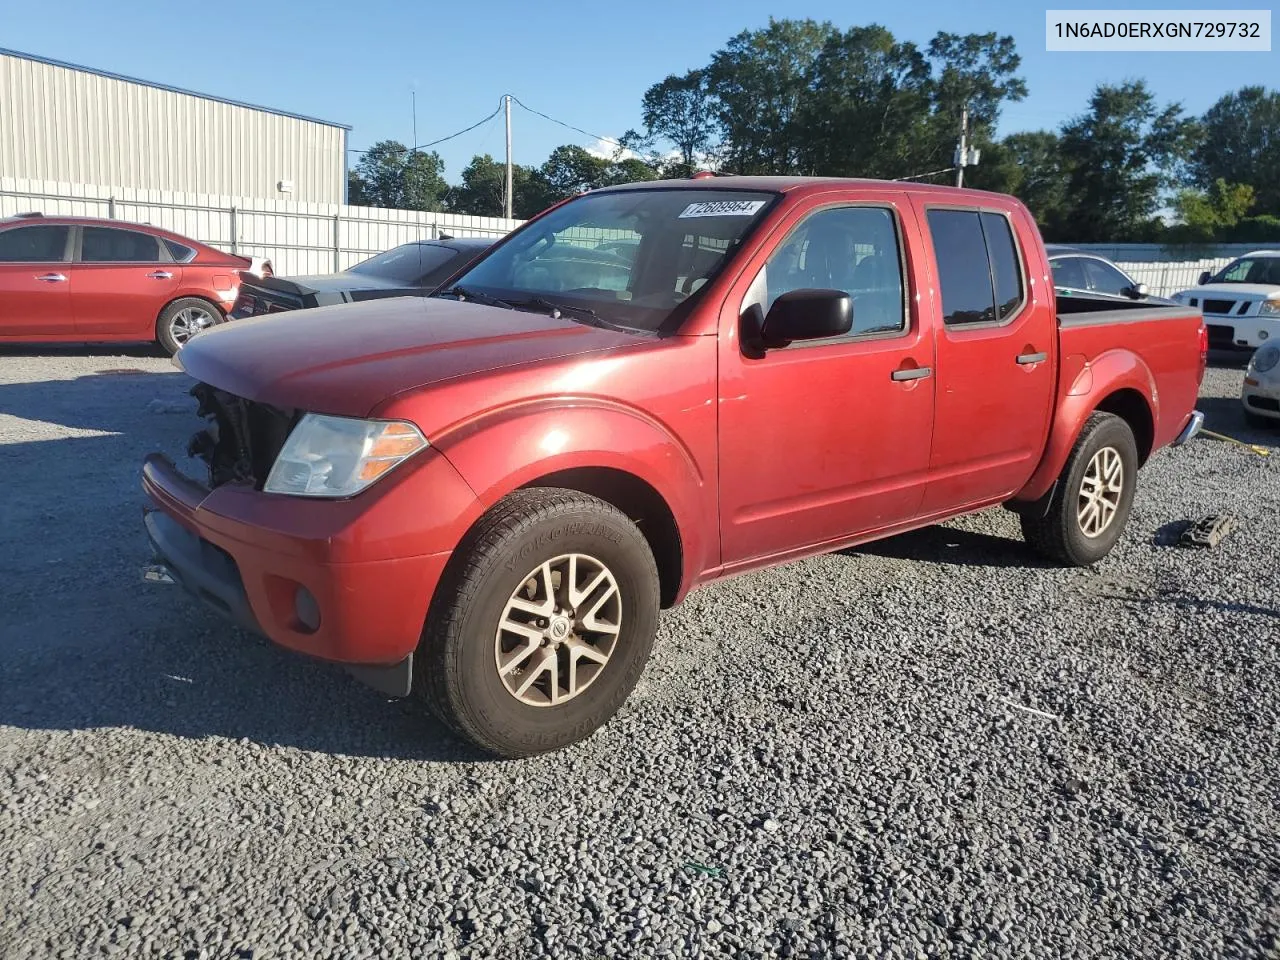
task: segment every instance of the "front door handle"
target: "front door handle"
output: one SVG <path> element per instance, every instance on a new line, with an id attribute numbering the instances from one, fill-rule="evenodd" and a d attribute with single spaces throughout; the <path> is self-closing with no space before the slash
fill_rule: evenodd
<path id="1" fill-rule="evenodd" d="M 147 277 L 152 279 L 165 280 L 172 278 L 172 273 L 164 270 L 159 270 L 148 274 Z"/>
<path id="2" fill-rule="evenodd" d="M 1047 352 L 1037 352 L 1018 355 L 1016 358 L 1016 362 L 1021 365 L 1033 364 L 1042 362 L 1047 360 Z"/>
<path id="3" fill-rule="evenodd" d="M 896 370 L 891 373 L 891 379 L 895 381 L 912 381 L 926 378 L 931 375 L 931 367 L 915 367 L 917 368 L 901 369 Z"/>
<path id="4" fill-rule="evenodd" d="M 49 274 L 40 275 L 36 277 L 37 280 L 50 283 L 65 282 L 67 278 L 64 274 L 58 273 L 47 273 Z"/>

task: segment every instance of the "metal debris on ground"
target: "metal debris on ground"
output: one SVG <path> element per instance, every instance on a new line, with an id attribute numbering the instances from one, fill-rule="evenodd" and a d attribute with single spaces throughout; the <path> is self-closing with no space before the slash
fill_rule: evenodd
<path id="1" fill-rule="evenodd" d="M 143 566 L 142 573 L 142 580 L 146 582 L 151 582 L 171 584 L 175 582 L 166 567 L 156 564 Z"/>
<path id="2" fill-rule="evenodd" d="M 684 865 L 684 869 L 692 872 L 715 877 L 721 876 L 722 872 L 720 868 L 706 865 L 695 862 L 689 862 Z"/>
<path id="3" fill-rule="evenodd" d="M 1183 546 L 1204 548 L 1217 546 L 1220 541 L 1236 527 L 1236 518 L 1231 514 L 1213 514 L 1205 517 L 1189 526 L 1182 534 L 1178 542 Z"/>
<path id="4" fill-rule="evenodd" d="M 1201 429 L 1201 434 L 1208 437 L 1233 444 L 1247 449 L 1256 454 L 1263 457 L 1267 457 L 1271 454 L 1267 448 L 1261 445 L 1247 443 L 1226 435 L 1205 429 Z"/>

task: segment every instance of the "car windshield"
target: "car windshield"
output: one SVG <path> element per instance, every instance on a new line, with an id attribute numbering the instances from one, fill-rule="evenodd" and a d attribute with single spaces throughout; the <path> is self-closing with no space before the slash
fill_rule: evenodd
<path id="1" fill-rule="evenodd" d="M 428 273 L 443 265 L 457 256 L 457 251 L 437 244 L 414 242 L 401 245 L 359 263 L 349 268 L 349 272 L 373 276 L 392 281 L 409 284 L 417 283 Z"/>
<path id="2" fill-rule="evenodd" d="M 1210 278 L 1210 283 L 1241 283 L 1275 285 L 1280 286 L 1280 255 L 1269 257 L 1245 257 L 1231 263 L 1215 276 Z"/>
<path id="3" fill-rule="evenodd" d="M 665 330 L 678 307 L 699 292 L 712 279 L 764 213 L 777 194 L 747 191 L 657 188 L 590 193 L 569 202 L 531 223 L 456 279 L 456 287 L 518 306 L 539 309 L 560 306 L 572 319 L 599 320 L 653 332 Z"/>

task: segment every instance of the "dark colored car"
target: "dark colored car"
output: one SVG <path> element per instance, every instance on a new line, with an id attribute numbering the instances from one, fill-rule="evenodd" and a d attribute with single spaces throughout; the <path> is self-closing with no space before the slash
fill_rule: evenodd
<path id="1" fill-rule="evenodd" d="M 1063 245 L 1047 244 L 1046 249 L 1056 291 L 1061 296 L 1080 294 L 1144 301 L 1167 305 L 1174 301 L 1148 294 L 1146 285 L 1131 278 L 1110 260 L 1098 254 Z"/>
<path id="2" fill-rule="evenodd" d="M 225 253 L 186 237 L 154 226 L 106 219 L 49 216 L 35 213 L 0 219 L 0 342 L 92 342 L 156 340 L 172 355 L 196 333 L 222 322 L 252 264 L 249 257 Z"/>
<path id="3" fill-rule="evenodd" d="M 430 294 L 452 275 L 468 266 L 493 245 L 497 238 L 442 238 L 436 240 L 405 243 L 370 258 L 340 273 L 318 276 L 245 278 L 230 316 L 237 319 L 284 311 L 389 297 Z"/>

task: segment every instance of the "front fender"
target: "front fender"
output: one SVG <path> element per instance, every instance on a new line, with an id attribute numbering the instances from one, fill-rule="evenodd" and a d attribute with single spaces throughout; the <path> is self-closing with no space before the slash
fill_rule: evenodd
<path id="1" fill-rule="evenodd" d="M 551 473 L 577 468 L 603 468 L 623 471 L 645 481 L 664 499 L 676 522 L 683 558 L 680 597 L 690 588 L 698 573 L 718 564 L 718 523 L 711 479 L 705 476 L 692 452 L 662 423 L 633 407 L 593 398 L 579 398 L 566 405 L 564 400 L 536 402 L 486 416 L 432 439 L 434 443 L 474 491 L 483 511 L 511 492 Z"/>
<path id="2" fill-rule="evenodd" d="M 1129 350 L 1117 349 L 1102 353 L 1094 360 L 1072 370 L 1064 363 L 1064 377 L 1076 374 L 1071 382 L 1060 382 L 1058 403 L 1044 454 L 1030 480 L 1012 499 L 1019 502 L 1036 501 L 1050 491 L 1055 480 L 1059 477 L 1087 419 L 1105 399 L 1121 390 L 1130 389 L 1139 393 L 1145 400 L 1154 423 L 1159 423 L 1158 394 L 1152 372 L 1138 355 Z"/>

